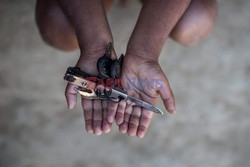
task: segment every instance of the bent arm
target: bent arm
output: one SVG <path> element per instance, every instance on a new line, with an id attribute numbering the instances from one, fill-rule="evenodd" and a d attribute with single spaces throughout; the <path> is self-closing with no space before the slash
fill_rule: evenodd
<path id="1" fill-rule="evenodd" d="M 103 50 L 106 47 L 107 43 L 112 41 L 112 37 L 109 25 L 106 16 L 105 10 L 104 8 L 101 0 L 58 0 L 58 1 L 64 12 L 68 18 L 75 29 L 77 38 L 78 40 L 79 46 L 82 52 L 94 52 L 99 50 Z"/>
<path id="2" fill-rule="evenodd" d="M 128 44 L 127 53 L 132 54 L 137 54 L 142 56 L 149 55 L 144 58 L 154 59 L 158 59 L 162 48 L 167 38 L 174 27 L 187 8 L 191 0 L 145 0 L 144 4 L 141 11 L 136 25 Z"/>

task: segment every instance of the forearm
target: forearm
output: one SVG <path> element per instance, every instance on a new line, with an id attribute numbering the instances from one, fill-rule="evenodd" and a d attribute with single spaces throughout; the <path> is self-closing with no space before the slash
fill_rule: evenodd
<path id="1" fill-rule="evenodd" d="M 102 2 L 101 0 L 58 0 L 58 2 L 62 8 L 64 12 L 73 26 L 76 32 L 76 35 L 78 40 L 79 46 L 82 52 L 93 52 L 104 49 L 108 43 L 112 41 L 112 37 L 108 22 L 107 20 L 105 11 L 103 7 Z"/>
<path id="2" fill-rule="evenodd" d="M 134 30 L 128 44 L 127 51 L 128 54 L 137 54 L 141 56 L 146 56 L 151 59 L 158 59 L 163 46 L 167 38 L 177 22 L 180 18 L 187 8 L 191 0 L 146 0 L 142 8 L 141 12 Z"/>

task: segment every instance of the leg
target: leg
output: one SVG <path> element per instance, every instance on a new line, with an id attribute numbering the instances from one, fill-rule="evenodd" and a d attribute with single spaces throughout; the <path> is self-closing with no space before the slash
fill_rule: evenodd
<path id="1" fill-rule="evenodd" d="M 74 29 L 63 12 L 60 6 L 57 2 L 57 0 L 37 0 L 36 9 L 36 22 L 40 33 L 42 38 L 45 42 L 51 46 L 61 50 L 68 51 L 72 51 L 78 48 L 78 44 Z M 113 0 L 103 0 L 103 3 L 106 10 L 108 10 L 112 4 Z"/>
<path id="2" fill-rule="evenodd" d="M 45 42 L 51 46 L 61 50 L 68 51 L 74 50 L 78 48 L 78 45 L 74 30 L 73 28 L 64 14 L 56 0 L 38 0 L 36 6 L 36 22 L 42 38 Z"/>
<path id="3" fill-rule="evenodd" d="M 217 14 L 217 4 L 216 0 L 192 0 L 191 3 L 186 11 L 176 25 L 172 31 L 170 35 L 170 37 L 179 43 L 180 43 L 187 46 L 192 46 L 197 44 L 209 36 L 214 26 Z M 143 3 L 147 0 L 139 0 Z"/>
<path id="4" fill-rule="evenodd" d="M 216 0 L 192 0 L 191 4 L 178 22 L 172 31 L 170 35 L 174 40 L 184 45 L 188 46 L 192 46 L 197 44 L 209 36 L 214 26 L 217 14 L 217 5 Z"/>

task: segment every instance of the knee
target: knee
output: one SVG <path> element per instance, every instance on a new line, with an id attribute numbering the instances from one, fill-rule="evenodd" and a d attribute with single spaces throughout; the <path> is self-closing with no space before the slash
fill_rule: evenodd
<path id="1" fill-rule="evenodd" d="M 197 44 L 207 38 L 211 33 L 213 29 L 215 22 L 217 14 L 217 5 L 216 0 L 193 0 L 188 8 L 182 17 L 176 25 L 171 33 L 171 37 L 176 41 L 184 45 L 189 46 L 193 46 Z"/>
<path id="2" fill-rule="evenodd" d="M 59 6 L 56 2 L 55 0 L 54 1 L 48 0 L 38 0 L 36 6 L 36 22 L 41 36 L 44 42 L 53 47 L 64 51 L 72 51 L 78 48 L 78 45 L 74 30 L 73 29 Z"/>

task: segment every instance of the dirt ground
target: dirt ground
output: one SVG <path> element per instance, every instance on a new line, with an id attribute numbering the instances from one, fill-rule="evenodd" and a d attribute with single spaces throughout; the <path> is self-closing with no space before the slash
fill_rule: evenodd
<path id="1" fill-rule="evenodd" d="M 219 0 L 219 17 L 213 35 L 207 40 L 198 46 L 191 48 L 183 47 L 169 39 L 162 52 L 160 62 L 170 81 L 177 101 L 177 114 L 173 116 L 166 114 L 162 117 L 155 115 L 148 132 L 144 139 L 139 139 L 118 133 L 115 124 L 111 133 L 98 137 L 87 134 L 84 130 L 83 118 L 79 103 L 75 110 L 71 112 L 67 111 L 64 95 L 64 88 L 66 84 L 62 79 L 67 66 L 73 66 L 78 58 L 79 52 L 69 53 L 58 51 L 45 45 L 39 35 L 34 20 L 34 12 L 35 0 L 22 1 L 18 0 L 0 0 L 0 116 L 0 167 L 122 167 L 134 166 L 153 167 L 188 167 L 233 167 L 237 166 L 246 167 L 250 165 L 250 111 L 249 107 L 250 93 L 250 0 Z M 136 20 L 140 7 L 139 3 L 131 2 L 125 9 L 116 4 L 109 14 L 109 18 L 115 41 L 115 47 L 118 53 L 125 53 L 125 47 Z M 163 109 L 161 102 L 158 106 Z"/>

